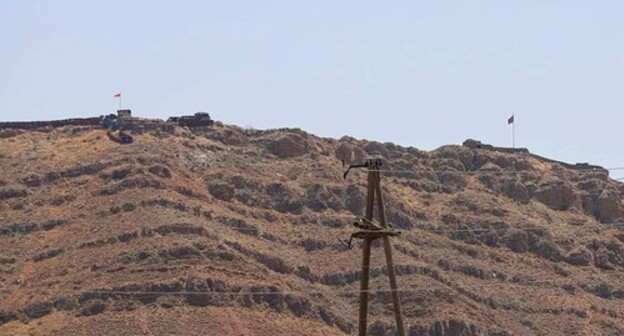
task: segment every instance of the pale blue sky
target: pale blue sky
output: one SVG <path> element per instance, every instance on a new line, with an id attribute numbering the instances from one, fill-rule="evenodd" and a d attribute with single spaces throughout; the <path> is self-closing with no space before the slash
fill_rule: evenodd
<path id="1" fill-rule="evenodd" d="M 620 148 L 624 106 L 624 1 L 176 1 L 56 1 L 0 0 L 0 120 L 50 119 L 111 113 L 117 106 L 112 94 L 123 92 L 124 106 L 145 117 L 161 117 L 207 110 L 217 121 L 258 128 L 299 127 L 317 135 L 337 137 L 346 135 L 430 149 L 471 137 L 498 145 L 511 145 L 510 128 L 505 121 L 515 111 L 517 123 L 517 143 L 536 153 L 572 162 L 586 161 L 607 166 L 624 166 L 624 157 Z"/>

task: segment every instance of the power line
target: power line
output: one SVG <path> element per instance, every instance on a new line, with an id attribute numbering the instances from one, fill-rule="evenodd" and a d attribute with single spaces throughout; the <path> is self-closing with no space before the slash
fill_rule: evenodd
<path id="1" fill-rule="evenodd" d="M 415 233 L 414 230 L 420 230 L 430 232 L 471 232 L 475 231 L 482 232 L 509 231 L 538 231 L 560 227 L 584 229 L 593 230 L 597 229 L 602 230 L 606 230 L 618 227 L 624 227 L 624 222 L 617 222 L 619 223 L 607 224 L 599 224 L 599 227 L 591 227 L 566 224 L 553 224 L 546 227 L 530 226 L 495 228 L 480 228 L 476 227 L 460 228 L 437 228 L 438 225 L 434 224 L 436 227 L 429 228 L 420 226 L 416 226 L 410 229 L 396 229 L 394 230 L 403 233 Z M 262 232 L 269 230 L 266 228 L 234 227 L 224 226 L 228 229 L 236 231 Z M 293 233 L 302 232 L 321 232 L 318 228 L 306 227 L 292 227 L 294 231 Z M 327 232 L 331 230 L 342 230 L 344 227 L 336 228 L 330 228 L 326 228 Z M 283 232 L 285 228 L 276 228 Z"/>
<path id="2" fill-rule="evenodd" d="M 448 170 L 400 170 L 384 169 L 380 169 L 379 172 L 390 173 L 447 173 L 470 174 L 493 174 L 512 173 L 516 174 L 527 173 L 535 173 L 535 171 L 529 170 L 500 170 L 498 171 L 494 170 L 490 171 L 484 170 L 470 171 Z M 604 169 L 575 169 L 571 171 L 580 172 L 599 172 Z M 606 168 L 603 170 L 614 170 L 612 169 Z M 624 170 L 619 168 L 615 170 Z M 558 170 L 550 170 L 556 172 Z"/>
<path id="3" fill-rule="evenodd" d="M 84 291 L 78 290 L 47 290 L 44 292 L 55 293 L 80 294 L 111 295 L 170 295 L 174 296 L 197 295 L 230 295 L 234 296 L 239 295 L 286 295 L 307 294 L 311 295 L 332 294 L 359 294 L 364 292 L 369 293 L 416 292 L 428 289 L 434 286 L 423 286 L 423 288 L 410 287 L 402 289 L 370 289 L 366 290 L 354 289 L 346 289 L 342 290 L 338 289 L 318 290 L 288 290 L 266 291 L 134 291 L 112 290 L 88 290 Z M 555 285 L 554 281 L 546 280 L 532 280 L 523 282 L 505 281 L 501 281 L 494 283 L 495 284 L 522 285 L 533 285 L 538 284 L 551 285 Z M 450 284 L 440 282 L 439 285 L 453 289 L 467 287 L 480 288 L 491 287 L 493 284 Z M 492 279 L 497 279 L 494 275 Z M 496 272 L 491 273 L 496 275 Z"/>
<path id="4" fill-rule="evenodd" d="M 425 169 L 413 170 L 404 170 L 382 169 L 370 170 L 374 172 L 397 174 L 411 174 L 434 173 L 434 174 L 449 173 L 474 175 L 485 174 L 511 174 L 534 173 L 537 171 L 527 170 L 482 170 L 472 171 L 450 170 L 429 170 Z M 304 169 L 303 172 L 327 172 L 328 168 L 315 168 L 313 169 Z M 604 169 L 574 169 L 573 172 L 600 172 Z M 261 167 L 261 165 L 255 164 L 251 165 L 248 165 L 244 168 L 252 167 Z M 624 170 L 624 168 L 619 168 L 615 169 L 611 168 L 605 168 L 605 170 Z M 233 168 L 230 166 L 222 165 L 223 168 Z M 244 167 L 234 167 L 237 168 L 242 168 Z"/>
<path id="5" fill-rule="evenodd" d="M 476 170 L 472 171 L 450 170 L 420 169 L 403 169 L 382 169 L 370 170 L 374 172 L 389 173 L 447 173 L 470 174 L 491 174 L 514 173 L 534 173 L 538 171 L 530 170 Z M 601 172 L 606 170 L 609 171 L 624 171 L 624 167 L 609 167 L 607 168 L 584 168 L 568 169 L 573 172 Z M 212 164 L 227 168 L 237 168 L 260 167 L 267 168 L 257 163 L 241 166 L 227 165 L 220 163 L 218 164 Z M 327 172 L 329 168 L 306 168 L 303 172 L 316 172 L 320 171 Z M 558 172 L 561 170 L 551 169 L 552 172 Z M 267 162 L 267 166 L 271 163 Z"/>
<path id="6" fill-rule="evenodd" d="M 188 295 L 268 295 L 276 295 L 315 294 L 355 294 L 363 292 L 359 290 L 325 290 L 303 291 L 224 291 L 165 291 L 161 292 L 155 291 L 119 291 L 115 290 L 109 291 L 105 290 L 89 291 L 71 291 L 50 291 L 53 292 L 78 293 L 85 294 L 117 295 Z M 367 292 L 392 292 L 392 290 L 378 289 L 380 290 L 370 290 Z M 397 290 L 406 292 L 415 290 L 406 289 L 402 290 Z"/>
<path id="7" fill-rule="evenodd" d="M 524 170 L 483 170 L 469 171 L 451 170 L 403 169 L 379 169 L 371 171 L 381 173 L 388 177 L 405 178 L 418 179 L 426 177 L 427 174 L 454 174 L 468 176 L 489 176 L 512 175 L 532 174 L 533 173 L 542 174 L 547 173 L 542 171 Z M 569 171 L 580 173 L 587 173 L 609 171 L 617 171 L 624 170 L 624 167 L 607 168 L 575 169 Z M 296 175 L 323 172 L 332 172 L 327 168 L 307 168 L 305 169 L 297 170 Z M 252 167 L 264 169 L 268 167 L 258 164 L 251 164 L 243 167 L 230 165 L 218 165 L 222 168 L 227 169 L 242 169 Z M 336 180 L 345 181 L 339 174 L 345 173 L 342 169 L 340 172 L 336 172 Z M 546 172 L 557 173 L 562 171 L 552 169 Z M 289 172 L 274 172 L 278 174 L 289 175 Z M 623 181 L 624 177 L 616 179 L 610 179 L 616 181 Z"/>

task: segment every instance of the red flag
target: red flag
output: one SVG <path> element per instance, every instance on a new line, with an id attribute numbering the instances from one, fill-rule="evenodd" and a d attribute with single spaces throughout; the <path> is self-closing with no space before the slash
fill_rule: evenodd
<path id="1" fill-rule="evenodd" d="M 118 93 L 114 95 L 114 98 L 121 98 L 121 93 Z"/>
<path id="2" fill-rule="evenodd" d="M 514 115 L 512 115 L 508 120 L 508 124 L 513 124 L 514 122 Z"/>

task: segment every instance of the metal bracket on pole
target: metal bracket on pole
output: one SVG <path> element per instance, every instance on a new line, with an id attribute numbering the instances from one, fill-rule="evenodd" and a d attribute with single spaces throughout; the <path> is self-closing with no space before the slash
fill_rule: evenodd
<path id="1" fill-rule="evenodd" d="M 391 289 L 393 300 L 394 311 L 397 328 L 397 335 L 401 336 L 405 336 L 400 300 L 392 255 L 392 249 L 389 238 L 393 236 L 399 236 L 401 233 L 393 229 L 388 226 L 386 221 L 385 212 L 380 184 L 380 167 L 382 164 L 382 158 L 378 156 L 368 156 L 364 164 L 350 166 L 344 173 L 345 180 L 351 168 L 368 168 L 368 179 L 366 213 L 365 217 L 356 219 L 353 224 L 361 230 L 352 234 L 348 243 L 341 241 L 350 248 L 352 239 L 363 239 L 364 243 L 362 269 L 362 276 L 360 290 L 359 336 L 366 336 L 367 332 L 368 299 L 369 285 L 370 262 L 371 244 L 373 240 L 381 238 L 383 242 Z M 373 222 L 373 211 L 375 203 L 375 198 L 377 198 L 379 225 Z"/>

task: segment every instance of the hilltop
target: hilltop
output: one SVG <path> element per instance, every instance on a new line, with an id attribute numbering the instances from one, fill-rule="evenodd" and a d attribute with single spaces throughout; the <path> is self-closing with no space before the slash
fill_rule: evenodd
<path id="1" fill-rule="evenodd" d="M 410 335 L 624 335 L 624 223 L 623 184 L 609 178 L 608 171 L 596 166 L 567 164 L 533 155 L 527 151 L 496 148 L 473 141 L 428 151 L 348 137 L 337 139 L 321 138 L 298 129 L 254 130 L 216 123 L 213 127 L 173 127 L 135 132 L 133 144 L 123 145 L 110 141 L 104 131 L 93 127 L 73 126 L 52 129 L 0 131 L 0 335 L 340 335 L 356 333 L 361 253 L 359 244 L 350 250 L 337 240 L 353 233 L 352 217 L 362 214 L 365 202 L 366 172 L 354 170 L 345 181 L 341 162 L 360 163 L 367 154 L 380 154 L 385 161 L 382 183 L 388 220 L 404 234 L 392 240 L 406 325 Z M 391 335 L 393 326 L 391 293 L 378 290 L 389 288 L 382 249 L 376 244 L 372 253 L 370 335 Z"/>

